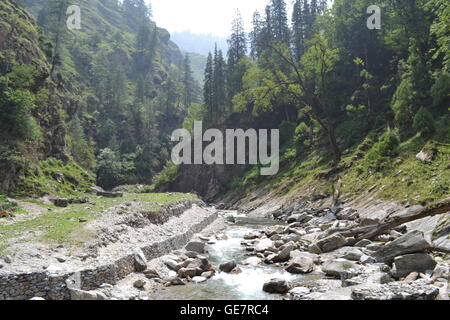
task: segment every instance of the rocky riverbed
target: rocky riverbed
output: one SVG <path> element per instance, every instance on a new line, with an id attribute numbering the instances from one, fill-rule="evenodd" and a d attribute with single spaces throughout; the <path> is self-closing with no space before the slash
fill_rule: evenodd
<path id="1" fill-rule="evenodd" d="M 348 207 L 317 208 L 296 205 L 273 211 L 269 216 L 240 214 L 236 211 L 219 210 L 217 219 L 197 228 L 198 233 L 187 238 L 187 245 L 173 244 L 178 250 L 172 251 L 167 243 L 157 256 L 151 255 L 145 250 L 135 250 L 131 258 L 132 270 L 112 280 L 86 286 L 76 273 L 65 281 L 70 291 L 70 298 L 74 300 L 147 300 L 172 299 L 193 300 L 220 299 L 231 300 L 264 299 L 313 300 L 449 300 L 449 261 L 447 253 L 433 250 L 433 244 L 428 233 L 416 227 L 418 223 L 402 225 L 372 238 L 359 240 L 338 231 L 378 225 L 380 221 L 360 214 L 359 210 Z M 182 223 L 210 216 L 214 208 L 201 208 L 194 205 L 193 209 L 175 214 L 165 225 L 164 229 L 176 233 L 178 229 L 183 230 Z M 133 232 L 136 242 L 129 243 L 132 248 L 139 245 L 156 226 L 152 223 L 147 223 Z M 115 244 L 112 240 L 107 252 L 114 252 Z M 119 221 L 124 222 L 121 214 L 114 214 Z M 440 243 L 446 243 L 445 236 L 440 235 Z M 127 222 L 134 221 L 131 216 L 125 215 Z M 127 241 L 120 241 L 121 248 Z M 109 222 L 112 227 L 118 224 Z"/>

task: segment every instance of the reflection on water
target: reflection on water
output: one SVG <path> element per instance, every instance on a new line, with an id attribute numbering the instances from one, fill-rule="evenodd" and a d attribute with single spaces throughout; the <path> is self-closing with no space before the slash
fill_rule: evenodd
<path id="1" fill-rule="evenodd" d="M 237 216 L 237 224 L 229 228 L 225 233 L 228 237 L 228 240 L 218 241 L 214 244 L 208 246 L 209 256 L 209 260 L 217 270 L 220 264 L 234 259 L 243 272 L 235 275 L 220 272 L 213 278 L 202 284 L 189 284 L 185 286 L 177 286 L 165 288 L 160 291 L 152 298 L 164 300 L 170 300 L 172 299 L 181 300 L 261 300 L 275 299 L 279 297 L 265 293 L 262 289 L 265 282 L 273 278 L 281 278 L 288 281 L 299 280 L 306 277 L 288 273 L 281 269 L 268 265 L 262 265 L 255 267 L 242 265 L 243 261 L 248 258 L 247 253 L 241 245 L 245 234 L 255 229 L 259 229 L 264 225 L 275 225 L 274 220 L 242 217 Z"/>

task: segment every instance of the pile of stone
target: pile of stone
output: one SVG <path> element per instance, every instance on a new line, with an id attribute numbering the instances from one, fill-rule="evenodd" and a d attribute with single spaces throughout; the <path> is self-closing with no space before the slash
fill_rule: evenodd
<path id="1" fill-rule="evenodd" d="M 248 264 L 265 263 L 284 268 L 288 272 L 294 274 L 314 274 L 321 275 L 338 285 L 335 289 L 340 291 L 339 295 L 358 300 L 363 299 L 369 300 L 378 299 L 386 300 L 395 299 L 448 299 L 449 266 L 448 261 L 430 254 L 431 245 L 420 231 L 407 232 L 405 225 L 398 227 L 370 240 L 364 239 L 356 242 L 354 237 L 347 237 L 334 230 L 347 230 L 351 228 L 378 223 L 369 219 L 361 219 L 357 211 L 350 208 L 338 209 L 302 209 L 285 210 L 274 214 L 274 218 L 288 223 L 247 234 L 242 244 L 249 253 Z M 318 296 L 315 288 L 288 284 L 280 279 L 272 279 L 265 284 L 263 290 L 267 292 L 284 294 L 289 292 L 289 296 L 294 299 L 309 299 Z"/>

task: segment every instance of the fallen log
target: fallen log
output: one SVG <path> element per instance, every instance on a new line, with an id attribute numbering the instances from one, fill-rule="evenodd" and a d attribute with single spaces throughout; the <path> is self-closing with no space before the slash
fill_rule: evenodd
<path id="1" fill-rule="evenodd" d="M 376 225 L 362 227 L 358 227 L 340 232 L 344 237 L 355 237 L 356 242 L 363 239 L 368 239 L 370 240 L 378 236 L 386 233 L 404 224 L 425 218 L 443 214 L 450 212 L 450 196 L 449 198 L 428 206 L 420 210 L 411 212 L 405 215 L 388 218 Z"/>

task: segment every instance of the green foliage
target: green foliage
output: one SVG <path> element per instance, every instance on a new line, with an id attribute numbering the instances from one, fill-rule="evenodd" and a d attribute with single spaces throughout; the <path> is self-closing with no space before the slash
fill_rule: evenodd
<path id="1" fill-rule="evenodd" d="M 433 99 L 433 106 L 438 108 L 441 107 L 445 108 L 449 108 L 450 96 L 450 76 L 449 72 L 443 71 L 439 73 L 439 74 L 434 84 L 431 89 L 431 95 Z"/>
<path id="2" fill-rule="evenodd" d="M 136 174 L 136 170 L 134 162 L 136 155 L 134 154 L 130 154 L 120 157 L 118 153 L 106 147 L 105 149 L 101 150 L 97 160 L 96 172 L 97 174 L 97 181 L 98 185 L 106 189 L 110 190 L 116 186 L 128 184 L 133 184 L 137 182 Z"/>
<path id="3" fill-rule="evenodd" d="M 51 195 L 65 197 L 78 196 L 83 193 L 90 192 L 90 188 L 94 183 L 94 177 L 71 159 L 66 163 L 53 158 L 45 159 L 47 160 L 31 164 L 27 167 L 25 176 L 20 178 L 15 189 L 11 192 L 13 196 L 22 197 L 41 197 L 45 195 Z"/>
<path id="4" fill-rule="evenodd" d="M 395 157 L 398 153 L 398 149 L 400 142 L 398 135 L 392 131 L 388 131 L 380 137 L 380 141 L 374 144 L 372 148 L 367 152 L 365 159 L 367 164 L 370 169 L 381 170 L 384 166 L 389 165 L 390 158 Z"/>
<path id="5" fill-rule="evenodd" d="M 421 134 L 428 135 L 434 133 L 436 129 L 435 127 L 435 123 L 432 115 L 426 108 L 422 107 L 417 113 L 414 118 L 413 127 L 416 132 Z"/>
<path id="6" fill-rule="evenodd" d="M 154 180 L 154 184 L 155 188 L 160 188 L 158 187 L 164 186 L 170 183 L 175 181 L 178 175 L 178 173 L 179 167 L 174 164 L 172 163 L 174 162 L 169 161 L 164 168 L 159 174 L 155 176 Z"/>

